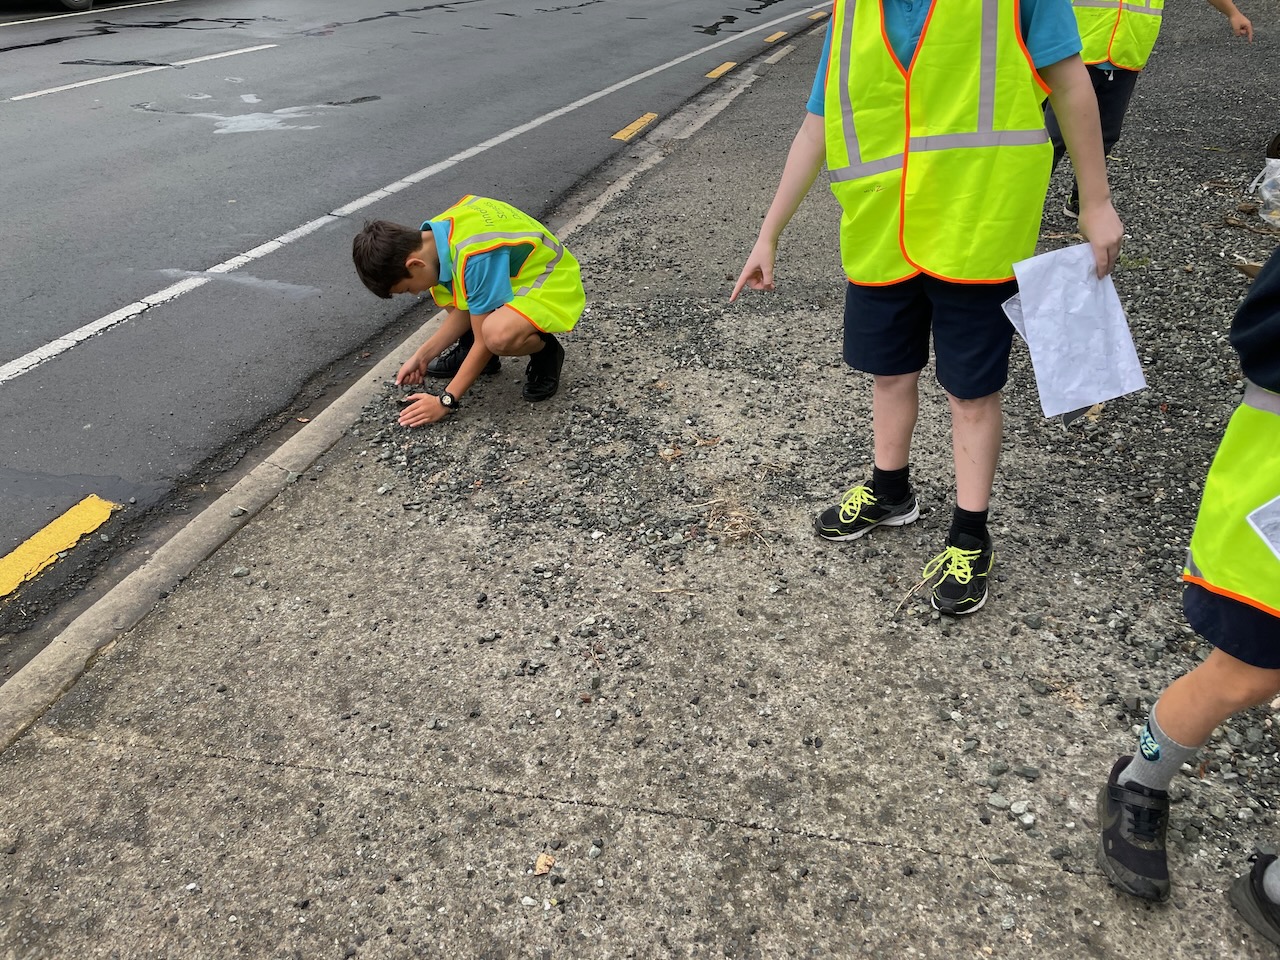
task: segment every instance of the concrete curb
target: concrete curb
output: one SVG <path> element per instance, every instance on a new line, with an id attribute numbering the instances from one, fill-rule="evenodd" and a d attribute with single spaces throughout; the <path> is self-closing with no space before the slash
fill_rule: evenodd
<path id="1" fill-rule="evenodd" d="M 119 635 L 137 625 L 165 595 L 217 550 L 337 442 L 356 419 L 379 381 L 395 377 L 404 345 L 420 343 L 443 316 L 438 312 L 269 457 L 173 536 L 148 559 L 75 620 L 39 654 L 0 687 L 0 752 L 10 746 L 84 673 L 98 653 Z"/>

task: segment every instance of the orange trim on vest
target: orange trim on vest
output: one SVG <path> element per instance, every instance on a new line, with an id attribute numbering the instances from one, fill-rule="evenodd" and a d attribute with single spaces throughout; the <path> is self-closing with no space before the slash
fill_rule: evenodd
<path id="1" fill-rule="evenodd" d="M 1275 609 L 1253 598 L 1241 595 L 1210 583 L 1204 579 L 1188 573 L 1183 573 L 1183 580 L 1198 585 L 1215 594 L 1226 597 L 1274 616 L 1280 619 L 1280 610 Z"/>
<path id="2" fill-rule="evenodd" d="M 526 314 L 515 307 L 511 303 L 507 303 L 502 306 L 511 310 L 526 320 L 532 326 L 541 332 L 545 332 L 541 327 Z"/>

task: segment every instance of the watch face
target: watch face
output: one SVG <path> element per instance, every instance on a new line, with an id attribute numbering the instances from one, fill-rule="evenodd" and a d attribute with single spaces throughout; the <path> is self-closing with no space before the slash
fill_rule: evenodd
<path id="1" fill-rule="evenodd" d="M 444 392 L 440 397 L 441 403 L 446 407 L 453 407 L 457 404 L 455 398 L 447 392 Z"/>

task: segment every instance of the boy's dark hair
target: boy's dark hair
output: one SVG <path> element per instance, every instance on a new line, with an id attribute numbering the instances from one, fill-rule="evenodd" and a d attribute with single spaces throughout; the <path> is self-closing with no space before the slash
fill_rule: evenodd
<path id="1" fill-rule="evenodd" d="M 423 246 L 422 231 L 384 220 L 367 221 L 353 241 L 352 254 L 357 273 L 366 287 L 380 298 L 388 299 L 392 296 L 391 287 L 410 276 L 405 264 L 408 257 Z"/>

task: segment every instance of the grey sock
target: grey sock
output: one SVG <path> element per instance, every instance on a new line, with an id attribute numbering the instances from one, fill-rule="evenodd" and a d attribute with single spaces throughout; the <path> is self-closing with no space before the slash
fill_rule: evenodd
<path id="1" fill-rule="evenodd" d="M 1264 893 L 1273 904 L 1280 904 L 1280 859 L 1268 865 L 1264 873 L 1263 880 Z"/>
<path id="2" fill-rule="evenodd" d="M 1116 781 L 1122 784 L 1132 784 L 1167 792 L 1170 783 L 1182 764 L 1191 760 L 1203 744 L 1188 746 L 1176 742 L 1161 729 L 1156 718 L 1158 703 L 1151 708 L 1147 723 L 1140 735 L 1138 748 L 1132 760 L 1118 776 Z"/>

